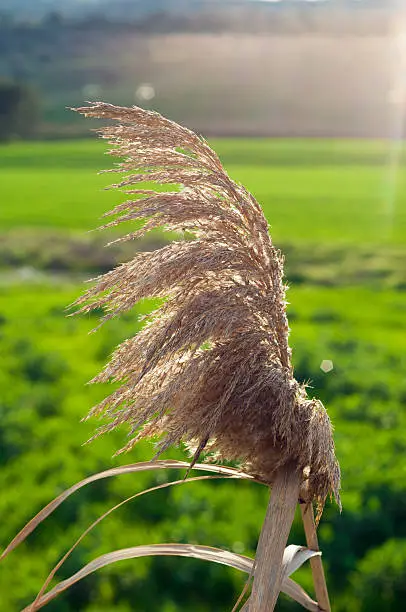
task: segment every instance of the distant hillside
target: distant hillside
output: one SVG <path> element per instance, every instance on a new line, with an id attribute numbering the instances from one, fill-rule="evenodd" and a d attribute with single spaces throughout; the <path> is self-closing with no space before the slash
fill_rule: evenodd
<path id="1" fill-rule="evenodd" d="M 95 98 L 128 105 L 136 103 L 156 109 L 206 134 L 284 135 L 389 136 L 399 123 L 405 102 L 401 76 L 404 70 L 394 36 L 394 20 L 387 3 L 374 9 L 347 10 L 342 2 L 310 3 L 302 2 L 290 3 L 290 10 L 275 10 L 280 4 L 261 2 L 246 0 L 238 7 L 235 0 L 165 0 L 118 0 L 107 5 L 107 0 L 80 3 L 81 9 L 99 6 L 113 7 L 115 11 L 138 5 L 156 11 L 160 5 L 190 8 L 180 15 L 172 13 L 145 13 L 136 19 L 89 17 L 74 20 L 50 14 L 40 21 L 15 23 L 6 19 L 0 20 L 0 77 L 32 84 L 42 101 L 44 123 L 41 131 L 42 136 L 75 135 L 87 130 L 80 118 L 65 109 Z M 29 4 L 38 8 L 51 5 L 52 0 Z M 223 7 L 216 13 L 201 8 L 209 5 Z M 76 0 L 67 1 L 66 7 L 80 6 Z M 14 6 L 24 4 L 23 0 L 13 0 Z"/>
<path id="2" fill-rule="evenodd" d="M 405 101 L 400 95 L 396 59 L 393 54 L 393 40 L 387 37 L 322 36 L 309 34 L 300 36 L 273 36 L 254 34 L 199 34 L 143 35 L 120 31 L 119 36 L 101 36 L 99 31 L 62 31 L 46 38 L 41 34 L 27 46 L 25 55 L 14 53 L 8 63 L 20 80 L 30 82 L 38 90 L 43 101 L 44 117 L 43 135 L 75 135 L 88 133 L 89 125 L 67 110 L 67 106 L 81 105 L 85 100 L 100 99 L 124 105 L 137 104 L 155 109 L 207 135 L 337 136 L 378 137 L 393 136 L 393 131 L 400 123 Z M 0 73 L 5 71 L 5 60 L 0 57 Z"/>

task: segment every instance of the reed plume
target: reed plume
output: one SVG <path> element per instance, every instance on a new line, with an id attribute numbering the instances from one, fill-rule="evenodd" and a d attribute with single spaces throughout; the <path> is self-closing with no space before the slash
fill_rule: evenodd
<path id="1" fill-rule="evenodd" d="M 99 131 L 114 146 L 110 153 L 123 159 L 113 171 L 123 173 L 123 180 L 115 186 L 131 197 L 107 213 L 113 219 L 102 227 L 109 228 L 127 222 L 138 222 L 138 229 L 118 239 L 130 240 L 156 228 L 179 233 L 179 239 L 153 252 L 136 253 L 132 260 L 97 278 L 92 286 L 76 303 L 82 313 L 101 307 L 106 312 L 103 321 L 130 310 L 144 298 L 160 298 L 160 306 L 148 317 L 142 330 L 117 348 L 110 361 L 93 382 L 120 381 L 120 387 L 92 410 L 90 415 L 103 415 L 106 420 L 97 435 L 127 423 L 130 427 L 130 440 L 122 450 L 129 450 L 142 438 L 159 437 L 159 453 L 177 442 L 188 444 L 195 462 L 203 449 L 218 459 L 239 461 L 249 473 L 271 485 L 280 467 L 293 464 L 320 511 L 329 492 L 339 501 L 340 471 L 335 455 L 331 424 L 325 409 L 320 401 L 308 398 L 304 387 L 294 379 L 289 345 L 282 254 L 273 246 L 261 207 L 252 195 L 228 176 L 216 154 L 201 137 L 156 113 L 137 108 L 124 108 L 101 102 L 75 110 L 86 116 L 114 121 Z M 171 185 L 170 190 L 145 189 L 144 181 L 156 185 Z"/>

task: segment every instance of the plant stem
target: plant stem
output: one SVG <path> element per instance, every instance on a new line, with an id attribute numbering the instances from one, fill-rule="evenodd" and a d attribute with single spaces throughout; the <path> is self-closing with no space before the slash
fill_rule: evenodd
<path id="1" fill-rule="evenodd" d="M 273 612 L 279 594 L 283 577 L 282 572 L 282 565 L 283 555 L 290 531 L 299 497 L 301 475 L 293 465 L 283 466 L 278 472 L 273 485 L 270 499 L 258 544 L 255 561 L 255 569 L 252 593 L 249 603 L 249 612 Z"/>
<path id="2" fill-rule="evenodd" d="M 319 607 L 324 612 L 331 612 L 331 610 L 326 582 L 321 557 L 317 556 L 310 559 L 311 568 L 312 572 L 315 591 Z M 315 551 L 319 551 L 318 539 L 314 517 L 313 508 L 311 503 L 302 503 L 300 505 L 306 538 L 308 548 Z"/>

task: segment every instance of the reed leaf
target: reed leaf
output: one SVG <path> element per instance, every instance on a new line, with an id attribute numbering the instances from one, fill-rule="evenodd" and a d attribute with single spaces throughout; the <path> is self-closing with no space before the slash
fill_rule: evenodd
<path id="1" fill-rule="evenodd" d="M 42 597 L 57 572 L 67 559 L 87 535 L 92 530 L 102 521 L 116 510 L 131 501 L 146 494 L 159 490 L 170 487 L 203 480 L 223 478 L 235 478 L 235 476 L 202 476 L 179 480 L 169 482 L 146 489 L 143 490 L 125 499 L 108 510 L 100 516 L 84 531 L 51 571 L 42 586 L 33 605 L 35 605 Z"/>
<path id="2" fill-rule="evenodd" d="M 23 612 L 35 612 L 49 603 L 66 590 L 79 581 L 96 571 L 119 561 L 147 556 L 171 556 L 190 557 L 217 563 L 231 567 L 247 573 L 251 572 L 253 560 L 244 556 L 220 549 L 200 545 L 180 544 L 154 544 L 127 548 L 105 554 L 93 560 L 72 576 L 59 583 L 37 601 L 24 608 Z M 318 606 L 299 585 L 289 578 L 290 574 L 300 567 L 307 559 L 320 554 L 320 552 L 311 551 L 302 547 L 291 545 L 286 548 L 283 561 L 284 578 L 281 590 L 290 596 L 307 609 L 315 612 L 319 610 Z"/>
<path id="3" fill-rule="evenodd" d="M 118 467 L 96 473 L 78 482 L 63 492 L 55 498 L 33 517 L 15 537 L 5 549 L 0 557 L 0 561 L 2 560 L 20 544 L 51 514 L 71 495 L 83 487 L 87 485 L 102 479 L 125 474 L 160 469 L 183 469 L 190 470 L 190 465 L 185 462 L 173 460 L 158 460 L 154 461 L 142 462 Z M 221 466 L 205 464 L 195 464 L 192 469 L 212 472 L 227 477 L 239 478 L 252 480 L 252 476 L 231 468 Z"/>

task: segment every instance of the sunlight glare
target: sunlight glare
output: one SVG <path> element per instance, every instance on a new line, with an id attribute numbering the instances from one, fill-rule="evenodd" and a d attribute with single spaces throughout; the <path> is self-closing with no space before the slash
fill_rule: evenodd
<path id="1" fill-rule="evenodd" d="M 393 38 L 393 59 L 394 63 L 393 84 L 391 89 L 388 93 L 388 101 L 391 106 L 392 120 L 392 125 L 390 137 L 391 143 L 388 160 L 388 169 L 385 189 L 384 202 L 384 208 L 386 231 L 386 238 L 389 238 L 393 230 L 395 218 L 399 172 L 404 144 L 406 111 L 406 24 L 405 27 L 397 30 Z"/>

